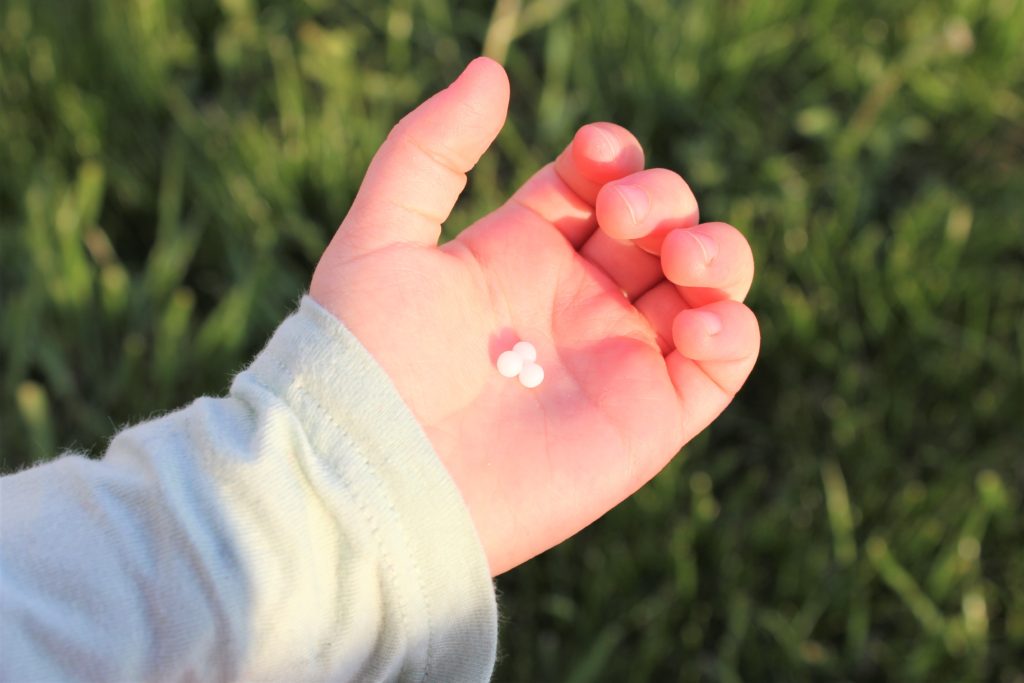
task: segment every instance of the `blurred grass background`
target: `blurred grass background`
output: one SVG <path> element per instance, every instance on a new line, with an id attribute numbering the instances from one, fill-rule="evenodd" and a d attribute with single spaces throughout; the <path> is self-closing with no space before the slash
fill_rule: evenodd
<path id="1" fill-rule="evenodd" d="M 352 198 L 367 162 L 393 122 L 483 50 L 507 64 L 513 86 L 511 120 L 475 173 L 448 234 L 481 215 L 560 149 L 586 120 L 614 120 L 636 132 L 652 164 L 678 169 L 691 182 L 707 219 L 730 221 L 750 236 L 760 269 L 750 300 L 763 326 L 763 356 L 747 388 L 719 422 L 639 494 L 571 541 L 500 579 L 503 625 L 497 681 L 774 680 L 1024 681 L 1024 210 L 1024 3 L 1018 0 L 909 2 L 814 0 L 586 0 L 419 1 L 243 0 L 0 1 L 0 316 L 2 468 L 8 472 L 72 446 L 98 454 L 115 427 L 182 404 L 200 393 L 221 391 L 303 292 L 317 257 Z"/>

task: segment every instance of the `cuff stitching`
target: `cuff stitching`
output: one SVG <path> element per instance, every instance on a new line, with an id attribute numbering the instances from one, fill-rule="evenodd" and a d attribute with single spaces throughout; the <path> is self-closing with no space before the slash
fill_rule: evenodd
<path id="1" fill-rule="evenodd" d="M 394 506 L 393 502 L 363 451 L 348 435 L 324 406 L 304 385 L 300 376 L 294 375 L 275 354 L 272 361 L 287 376 L 295 376 L 295 381 L 291 386 L 300 397 L 308 400 L 317 411 L 326 418 L 351 452 L 357 454 L 375 487 L 382 493 L 392 517 L 398 521 L 404 535 L 405 531 L 401 524 L 401 518 Z M 349 491 L 357 501 L 359 509 L 370 526 L 373 537 L 376 539 L 397 595 L 400 617 L 406 637 L 407 643 L 412 642 L 405 598 L 399 586 L 398 573 L 379 528 L 361 496 L 352 485 L 343 468 L 333 467 Z M 419 565 L 416 557 L 411 557 L 417 587 L 424 601 L 427 626 L 426 653 L 422 681 L 427 679 L 432 658 L 433 638 L 432 614 L 427 593 L 424 588 Z M 320 452 L 323 462 L 333 462 L 334 458 L 327 458 Z"/>
<path id="2" fill-rule="evenodd" d="M 315 314 L 312 318 L 316 327 L 333 341 L 347 348 L 353 347 L 364 352 L 375 369 L 385 376 L 391 390 L 397 397 L 397 390 L 393 385 L 393 381 L 383 370 L 372 355 L 338 317 L 329 311 L 307 294 L 302 303 L 310 308 Z M 423 573 L 417 558 L 413 555 L 411 559 L 417 585 L 423 600 L 427 619 L 427 643 L 426 662 L 421 680 L 428 680 L 433 653 L 433 637 L 434 631 L 431 621 L 433 612 L 428 591 L 424 588 Z M 299 386 L 299 390 L 313 400 L 339 432 L 346 436 L 326 409 L 310 393 Z M 373 475 L 373 469 L 368 460 L 359 448 L 353 448 Z M 390 510 L 397 519 L 401 519 L 394 507 L 390 496 L 385 495 Z M 280 359 L 275 357 L 274 362 L 284 369 Z M 380 479 L 374 475 L 373 479 L 380 488 Z M 400 396 L 398 401 L 408 410 Z M 420 434 L 423 440 L 427 439 L 426 434 Z M 415 421 L 410 411 L 409 418 Z M 433 455 L 433 446 L 429 445 L 431 451 Z"/>

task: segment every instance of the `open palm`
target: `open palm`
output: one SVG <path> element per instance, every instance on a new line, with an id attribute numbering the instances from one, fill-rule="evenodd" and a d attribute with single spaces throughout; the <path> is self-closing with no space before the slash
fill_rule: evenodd
<path id="1" fill-rule="evenodd" d="M 495 575 L 509 569 L 577 532 L 644 484 L 724 409 L 750 372 L 760 346 L 756 319 L 741 301 L 754 272 L 748 244 L 735 228 L 719 223 L 698 225 L 696 202 L 680 176 L 662 169 L 643 170 L 643 152 L 629 132 L 611 124 L 585 125 L 559 159 L 540 170 L 508 202 L 439 248 L 440 229 L 466 182 L 465 175 L 491 143 L 505 120 L 509 82 L 499 64 L 479 58 L 447 89 L 431 98 L 397 125 L 372 162 L 357 199 L 314 273 L 310 295 L 345 323 L 385 369 L 422 426 L 466 501 Z M 546 380 L 531 390 L 495 371 L 495 358 L 522 338 L 535 344 Z"/>

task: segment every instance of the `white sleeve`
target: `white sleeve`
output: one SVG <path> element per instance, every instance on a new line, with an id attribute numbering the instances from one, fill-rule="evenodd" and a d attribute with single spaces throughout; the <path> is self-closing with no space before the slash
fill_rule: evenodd
<path id="1" fill-rule="evenodd" d="M 0 681 L 279 681 L 326 680 L 487 681 L 494 665 L 497 631 L 495 596 L 487 562 L 460 494 L 388 377 L 350 332 L 308 296 L 247 369 L 235 378 L 228 398 L 200 398 L 183 409 L 119 432 L 101 461 L 70 455 L 0 479 Z"/>

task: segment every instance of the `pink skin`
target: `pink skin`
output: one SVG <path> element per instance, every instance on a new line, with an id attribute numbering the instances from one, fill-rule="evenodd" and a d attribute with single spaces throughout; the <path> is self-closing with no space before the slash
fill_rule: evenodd
<path id="1" fill-rule="evenodd" d="M 455 82 L 404 118 L 377 152 L 354 204 L 316 268 L 310 295 L 347 325 L 382 365 L 422 426 L 468 506 L 495 576 L 572 536 L 643 485 L 727 406 L 752 369 L 761 342 L 755 316 L 741 303 L 754 275 L 749 246 L 736 229 L 717 223 L 697 225 L 697 203 L 679 175 L 663 169 L 642 170 L 644 153 L 631 133 L 609 122 L 583 126 L 567 149 L 520 188 L 510 200 L 440 248 L 436 240 L 474 165 L 504 124 L 509 96 L 507 76 L 497 62 L 475 59 Z M 530 390 L 497 374 L 495 358 L 520 338 L 533 342 L 546 375 L 543 385 Z M 646 194 L 648 212 L 641 217 L 625 201 Z M 708 240 L 703 246 L 687 234 L 695 231 Z"/>

